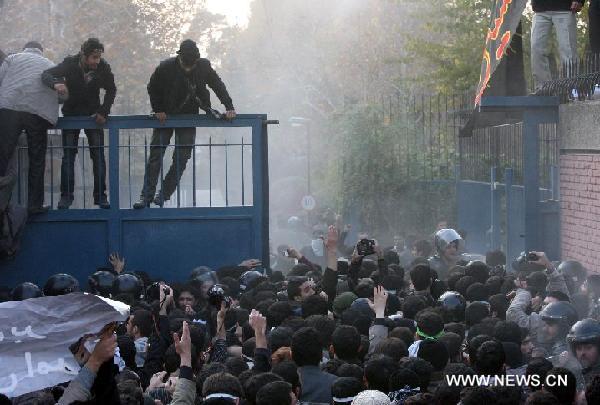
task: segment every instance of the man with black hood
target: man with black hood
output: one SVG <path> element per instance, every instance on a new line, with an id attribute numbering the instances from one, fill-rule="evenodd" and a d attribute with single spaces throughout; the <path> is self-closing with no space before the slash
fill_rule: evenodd
<path id="1" fill-rule="evenodd" d="M 200 108 L 209 114 L 213 114 L 207 85 L 212 89 L 226 108 L 225 119 L 232 120 L 237 115 L 225 85 L 208 60 L 200 57 L 199 49 L 194 41 L 187 39 L 180 44 L 178 56 L 167 59 L 161 62 L 152 75 L 147 87 L 155 117 L 163 124 L 170 114 L 197 114 Z M 176 188 L 192 152 L 195 141 L 196 128 L 156 128 L 153 132 L 143 188 L 139 201 L 134 204 L 134 209 L 141 209 L 149 206 L 151 202 L 161 206 L 168 200 Z M 164 178 L 161 191 L 155 196 L 156 188 L 164 154 L 174 131 L 176 148 L 173 154 L 173 162 Z"/>
<path id="2" fill-rule="evenodd" d="M 64 116 L 92 116 L 99 128 L 88 128 L 84 130 L 88 140 L 90 157 L 93 164 L 94 185 L 93 192 L 94 204 L 105 209 L 110 208 L 106 193 L 106 167 L 104 147 L 104 132 L 102 127 L 106 122 L 115 98 L 117 91 L 110 65 L 101 57 L 105 46 L 96 38 L 89 38 L 82 44 L 80 52 L 76 55 L 68 56 L 58 65 L 43 72 L 42 77 L 42 82 L 55 91 L 64 98 L 68 97 L 63 106 L 62 111 Z M 57 209 L 67 209 L 72 205 L 74 198 L 74 172 L 75 157 L 77 153 L 80 129 L 64 129 L 62 133 L 64 151 L 61 168 L 61 198 L 58 204 Z M 100 89 L 104 89 L 105 93 L 102 104 L 100 100 Z"/>

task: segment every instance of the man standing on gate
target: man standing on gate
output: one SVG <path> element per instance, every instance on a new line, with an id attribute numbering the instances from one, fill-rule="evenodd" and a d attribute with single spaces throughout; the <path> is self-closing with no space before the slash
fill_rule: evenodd
<path id="1" fill-rule="evenodd" d="M 30 215 L 44 213 L 50 208 L 43 206 L 44 194 L 44 175 L 47 144 L 47 130 L 55 124 L 58 118 L 58 102 L 57 95 L 42 84 L 41 73 L 55 64 L 44 57 L 42 45 L 33 41 L 27 43 L 22 52 L 10 55 L 0 66 L 0 133 L 2 137 L 0 144 L 0 176 L 5 176 L 11 159 L 15 152 L 21 132 L 25 131 L 27 135 L 28 154 L 29 158 L 28 193 L 28 211 Z"/>
<path id="2" fill-rule="evenodd" d="M 156 117 L 163 124 L 169 114 L 197 114 L 200 108 L 207 112 L 211 110 L 210 95 L 206 85 L 212 89 L 226 109 L 225 119 L 234 119 L 236 114 L 233 104 L 225 85 L 208 60 L 200 57 L 199 49 L 194 41 L 187 39 L 180 44 L 178 56 L 162 61 L 151 76 L 148 88 L 151 105 Z M 191 154 L 195 138 L 196 128 L 156 128 L 153 132 L 143 187 L 139 201 L 134 204 L 134 209 L 141 209 L 149 206 L 151 202 L 162 207 L 176 189 Z M 155 196 L 156 188 L 164 154 L 172 136 L 175 131 L 175 141 L 176 149 L 173 154 L 173 161 L 163 181 L 161 191 Z"/>
<path id="3" fill-rule="evenodd" d="M 56 91 L 60 95 L 69 97 L 64 104 L 62 111 L 64 116 L 92 116 L 99 127 L 105 124 L 116 95 L 116 87 L 114 81 L 114 77 L 109 64 L 101 57 L 104 50 L 103 44 L 96 38 L 90 38 L 82 44 L 80 53 L 65 58 L 59 65 L 44 72 L 42 78 L 45 84 Z M 105 209 L 110 208 L 106 193 L 106 167 L 104 149 L 104 131 L 100 128 L 84 129 L 88 140 L 90 156 L 93 164 L 94 186 L 93 192 L 94 204 Z M 66 209 L 70 207 L 74 198 L 74 162 L 77 151 L 80 129 L 70 129 L 62 131 L 64 153 L 61 168 L 61 198 L 58 204 L 58 209 Z M 104 102 L 100 103 L 100 88 L 105 89 Z"/>

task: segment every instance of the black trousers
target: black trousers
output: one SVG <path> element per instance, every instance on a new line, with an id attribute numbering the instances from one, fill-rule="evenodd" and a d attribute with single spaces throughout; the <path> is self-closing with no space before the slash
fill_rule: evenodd
<path id="1" fill-rule="evenodd" d="M 93 196 L 95 201 L 105 194 L 106 190 L 106 167 L 104 147 L 104 133 L 102 129 L 85 129 L 84 131 L 87 137 L 89 148 L 89 152 L 92 163 L 94 182 Z M 74 130 L 62 130 L 63 148 L 64 149 L 61 168 L 61 196 L 72 196 L 74 188 L 74 168 L 75 158 L 78 152 L 78 141 L 80 132 L 79 128 Z"/>
<path id="2" fill-rule="evenodd" d="M 151 200 L 154 196 L 166 147 L 169 143 L 175 131 L 175 149 L 172 159 L 172 163 L 166 175 L 163 180 L 161 192 L 166 201 L 176 189 L 187 163 L 191 156 L 196 132 L 196 128 L 155 128 L 153 132 L 150 148 L 150 155 L 147 164 L 144 181 L 144 186 L 141 195 L 142 199 Z"/>
<path id="3" fill-rule="evenodd" d="M 588 31 L 589 29 L 590 51 L 593 53 L 600 53 L 600 0 L 590 0 L 589 9 L 589 24 Z"/>
<path id="4" fill-rule="evenodd" d="M 15 152 L 20 134 L 25 130 L 27 137 L 29 164 L 28 183 L 28 208 L 38 208 L 43 205 L 44 193 L 44 176 L 47 142 L 47 131 L 53 124 L 34 114 L 6 109 L 0 109 L 0 136 L 2 140 L 0 143 L 0 176 L 5 176 L 9 162 Z"/>

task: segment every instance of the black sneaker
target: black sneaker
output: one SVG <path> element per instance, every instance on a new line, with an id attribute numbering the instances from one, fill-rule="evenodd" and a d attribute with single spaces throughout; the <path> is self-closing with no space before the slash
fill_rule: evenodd
<path id="1" fill-rule="evenodd" d="M 133 206 L 134 209 L 141 209 L 148 208 L 150 205 L 152 201 L 152 199 L 148 199 L 144 197 L 140 197 L 140 200 L 134 203 Z"/>
<path id="2" fill-rule="evenodd" d="M 94 201 L 94 205 L 98 205 L 100 209 L 108 209 L 110 208 L 110 204 L 106 196 L 107 195 L 101 195 L 99 199 L 95 199 Z"/>
<path id="3" fill-rule="evenodd" d="M 62 195 L 57 205 L 57 209 L 61 210 L 68 209 L 72 204 L 75 198 L 71 195 Z"/>
<path id="4" fill-rule="evenodd" d="M 157 193 L 153 201 L 155 205 L 156 205 L 162 208 L 163 207 L 166 200 L 161 192 L 160 192 L 158 193 Z"/>

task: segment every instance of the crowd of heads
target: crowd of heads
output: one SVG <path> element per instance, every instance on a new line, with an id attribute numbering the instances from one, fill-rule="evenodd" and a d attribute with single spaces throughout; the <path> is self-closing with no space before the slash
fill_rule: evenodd
<path id="1" fill-rule="evenodd" d="M 192 344 L 192 368 L 195 385 L 195 404 L 291 404 L 295 403 L 360 404 L 579 404 L 600 402 L 600 275 L 591 274 L 577 261 L 550 262 L 543 252 L 525 252 L 508 263 L 502 251 L 492 251 L 477 260 L 469 260 L 462 235 L 452 229 L 440 228 L 432 238 L 414 239 L 409 246 L 395 239 L 388 248 L 375 243 L 373 253 L 358 255 L 357 243 L 345 246 L 347 235 L 332 226 L 322 233 L 321 256 L 314 245 L 298 250 L 288 247 L 277 249 L 268 270 L 256 259 L 218 268 L 199 267 L 192 270 L 186 283 L 153 280 L 148 274 L 103 268 L 90 275 L 86 291 L 130 304 L 130 318 L 117 329 L 117 343 L 124 366 L 114 377 L 121 404 L 141 404 L 150 399 L 168 405 L 177 386 L 181 360 L 172 337 L 152 361 L 161 378 L 148 374 L 150 350 L 160 336 L 181 335 L 184 322 L 188 325 Z M 56 274 L 41 287 L 27 282 L 2 292 L 4 300 L 19 300 L 72 293 L 85 289 L 69 274 Z M 59 399 L 64 386 L 36 393 Z M 105 403 L 100 390 L 95 390 L 90 403 Z M 487 377 L 483 380 L 451 380 L 457 377 Z M 508 378 L 529 378 L 514 384 L 506 383 Z M 564 384 L 547 384 L 553 376 Z M 172 303 L 163 305 L 169 296 Z"/>

